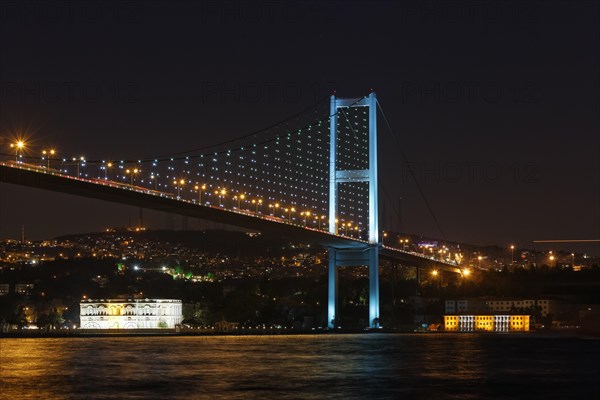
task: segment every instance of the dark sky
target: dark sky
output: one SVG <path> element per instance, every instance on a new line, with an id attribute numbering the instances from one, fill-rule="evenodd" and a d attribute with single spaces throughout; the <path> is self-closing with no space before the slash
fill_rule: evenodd
<path id="1" fill-rule="evenodd" d="M 55 145 L 62 155 L 84 154 L 89 158 L 135 158 L 195 148 L 242 135 L 282 119 L 326 97 L 334 87 L 339 96 L 359 97 L 374 89 L 448 240 L 476 243 L 516 244 L 529 247 L 534 239 L 600 239 L 600 81 L 600 7 L 597 1 L 534 1 L 278 2 L 164 1 L 74 2 L 3 1 L 0 8 L 0 135 L 5 138 L 22 131 L 37 146 Z M 125 225 L 139 213 L 134 208 L 3 184 L 0 193 L 0 237 L 17 237 L 23 224 L 29 238 L 46 238 L 61 234 L 100 230 L 109 225 Z M 415 185 L 400 162 L 396 145 L 380 120 L 380 181 L 393 198 L 403 197 L 403 226 L 406 231 L 441 237 Z M 146 213 L 150 227 L 166 227 L 165 215 Z M 3 139 L 3 152 L 8 151 L 7 139 Z"/>

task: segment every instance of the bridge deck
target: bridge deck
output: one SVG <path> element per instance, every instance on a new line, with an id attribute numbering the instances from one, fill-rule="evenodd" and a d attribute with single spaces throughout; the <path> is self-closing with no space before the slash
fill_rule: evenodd
<path id="1" fill-rule="evenodd" d="M 303 227 L 289 223 L 279 218 L 242 210 L 232 210 L 214 206 L 202 205 L 176 198 L 171 194 L 100 179 L 84 179 L 61 174 L 57 171 L 25 164 L 17 164 L 13 162 L 0 162 L 0 182 L 25 186 L 118 203 L 196 218 L 278 235 L 292 239 L 303 240 L 329 247 L 352 249 L 366 248 L 370 245 L 365 241 L 338 235 L 333 235 L 321 230 Z M 428 266 L 455 272 L 459 272 L 457 267 L 422 255 L 385 246 L 379 249 L 380 257 L 414 266 Z"/>

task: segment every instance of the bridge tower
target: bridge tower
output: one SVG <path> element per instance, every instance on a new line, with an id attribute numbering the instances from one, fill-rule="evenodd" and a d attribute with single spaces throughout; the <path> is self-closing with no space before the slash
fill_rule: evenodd
<path id="1" fill-rule="evenodd" d="M 379 325 L 379 282 L 378 263 L 379 259 L 378 248 L 379 244 L 378 221 L 377 137 L 377 102 L 375 93 L 371 92 L 369 96 L 361 99 L 343 98 L 337 98 L 332 94 L 330 102 L 330 163 L 329 186 L 329 233 L 338 234 L 338 226 L 336 219 L 338 214 L 339 188 L 339 183 L 368 182 L 368 245 L 363 248 L 329 248 L 328 283 L 328 328 L 334 328 L 337 312 L 338 276 L 338 267 L 345 266 L 367 265 L 369 269 L 369 326 L 376 329 Z M 338 112 L 341 108 L 368 107 L 368 169 L 338 169 L 337 155 L 338 133 Z"/>

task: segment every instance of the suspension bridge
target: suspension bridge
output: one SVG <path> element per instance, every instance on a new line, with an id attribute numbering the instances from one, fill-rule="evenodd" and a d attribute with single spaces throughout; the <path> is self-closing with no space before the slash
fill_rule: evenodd
<path id="1" fill-rule="evenodd" d="M 83 156 L 60 158 L 56 149 L 40 149 L 35 155 L 24 141 L 18 140 L 11 144 L 13 153 L 5 153 L 0 164 L 0 181 L 130 205 L 207 220 L 321 244 L 329 250 L 328 327 L 333 328 L 336 320 L 338 281 L 338 267 L 363 265 L 369 268 L 369 324 L 372 329 L 379 327 L 379 257 L 418 267 L 423 265 L 460 273 L 456 260 L 382 244 L 378 222 L 378 194 L 377 109 L 381 109 L 374 92 L 362 98 L 339 98 L 334 96 L 272 126 L 239 138 L 174 154 L 125 160 L 89 159 Z"/>

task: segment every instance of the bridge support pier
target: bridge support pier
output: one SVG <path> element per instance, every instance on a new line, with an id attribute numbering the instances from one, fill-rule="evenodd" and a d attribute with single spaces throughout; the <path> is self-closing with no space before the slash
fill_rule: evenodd
<path id="1" fill-rule="evenodd" d="M 378 267 L 379 255 L 377 246 L 371 246 L 365 249 L 350 249 L 328 248 L 329 261 L 328 266 L 328 328 L 333 329 L 339 321 L 337 312 L 338 304 L 337 300 L 338 294 L 338 267 L 343 266 L 354 266 L 367 265 L 369 268 L 369 328 L 379 328 L 379 278 Z"/>
<path id="2" fill-rule="evenodd" d="M 378 262 L 379 255 L 378 200 L 377 125 L 377 101 L 375 93 L 371 92 L 368 96 L 359 99 L 347 98 L 337 98 L 332 94 L 330 101 L 330 155 L 329 164 L 330 168 L 329 179 L 329 234 L 338 235 L 338 207 L 341 199 L 338 195 L 339 185 L 361 182 L 368 183 L 368 247 L 363 248 L 329 249 L 329 277 L 328 328 L 334 328 L 337 317 L 336 311 L 337 281 L 337 266 L 354 266 L 365 265 L 369 266 L 369 327 L 374 328 L 379 327 L 379 285 Z M 367 169 L 351 169 L 342 163 L 337 162 L 338 154 L 341 150 L 338 145 L 338 114 L 339 110 L 344 116 L 345 110 L 354 107 L 368 107 L 368 147 L 364 155 L 368 157 L 368 165 Z"/>
<path id="3" fill-rule="evenodd" d="M 372 247 L 369 251 L 369 323 L 370 328 L 377 328 L 380 326 L 379 321 L 379 271 L 378 273 L 379 256 L 377 247 Z"/>
<path id="4" fill-rule="evenodd" d="M 335 327 L 337 314 L 337 307 L 338 285 L 338 271 L 336 263 L 336 249 L 330 248 L 328 252 L 329 261 L 328 270 L 328 328 L 332 329 Z"/>

